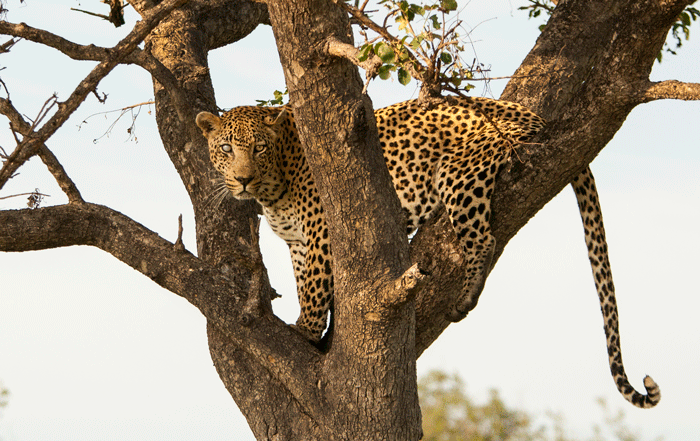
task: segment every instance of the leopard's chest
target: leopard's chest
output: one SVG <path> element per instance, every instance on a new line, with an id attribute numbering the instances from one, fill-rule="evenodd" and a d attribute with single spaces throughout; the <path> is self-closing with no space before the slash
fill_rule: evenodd
<path id="1" fill-rule="evenodd" d="M 297 218 L 296 212 L 291 204 L 288 206 L 269 208 L 270 207 L 263 207 L 263 212 L 273 232 L 289 244 L 297 242 L 305 243 L 305 239 L 300 226 L 301 220 Z"/>

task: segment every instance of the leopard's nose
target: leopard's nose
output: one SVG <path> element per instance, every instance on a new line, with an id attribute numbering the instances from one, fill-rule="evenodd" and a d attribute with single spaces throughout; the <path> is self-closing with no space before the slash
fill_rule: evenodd
<path id="1" fill-rule="evenodd" d="M 252 177 L 251 177 L 236 177 L 235 179 L 241 184 L 244 189 L 253 179 Z"/>

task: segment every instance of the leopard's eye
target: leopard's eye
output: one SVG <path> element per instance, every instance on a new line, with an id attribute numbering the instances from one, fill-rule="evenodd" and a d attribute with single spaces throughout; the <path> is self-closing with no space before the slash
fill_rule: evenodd
<path id="1" fill-rule="evenodd" d="M 232 152 L 232 148 L 231 145 L 227 144 L 222 144 L 221 147 L 220 147 L 223 152 L 228 153 Z"/>
<path id="2" fill-rule="evenodd" d="M 266 142 L 262 141 L 258 142 L 257 141 L 253 148 L 254 153 L 259 153 L 263 152 L 266 148 L 267 146 Z"/>

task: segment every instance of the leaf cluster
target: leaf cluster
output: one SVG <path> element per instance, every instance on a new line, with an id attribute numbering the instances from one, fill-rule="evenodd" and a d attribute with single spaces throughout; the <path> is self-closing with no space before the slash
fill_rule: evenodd
<path id="1" fill-rule="evenodd" d="M 273 98 L 269 100 L 256 100 L 257 104 L 256 105 L 260 107 L 265 106 L 280 106 L 284 104 L 284 96 L 289 94 L 287 89 L 283 92 L 276 90 L 273 93 Z"/>
<path id="2" fill-rule="evenodd" d="M 459 32 L 462 22 L 451 15 L 457 12 L 458 6 L 457 0 L 435 0 L 418 4 L 403 0 L 380 0 L 379 4 L 387 10 L 382 26 L 371 22 L 363 6 L 355 10 L 355 15 L 361 12 L 368 20 L 359 22 L 363 29 L 360 33 L 365 37 L 365 42 L 359 49 L 358 61 L 363 62 L 374 56 L 378 57 L 382 63 L 375 74 L 385 81 L 395 74 L 400 84 L 405 85 L 409 84 L 412 78 L 437 91 L 466 91 L 474 87 L 472 84 L 463 84 L 463 82 L 474 78 L 474 65 L 469 65 L 462 60 L 461 54 L 464 50 L 463 37 Z M 367 33 L 368 28 L 379 34 L 371 39 Z M 397 32 L 391 34 L 388 29 L 395 26 Z"/>
<path id="3" fill-rule="evenodd" d="M 657 61 L 661 62 L 664 51 L 674 55 L 678 54 L 676 51 L 682 47 L 683 39 L 687 41 L 690 37 L 690 26 L 692 22 L 697 20 L 700 16 L 700 10 L 692 7 L 687 7 L 679 16 L 676 22 L 672 26 L 670 33 L 670 35 L 675 41 L 675 48 L 672 49 L 667 41 L 664 45 L 664 47 L 657 56 Z"/>

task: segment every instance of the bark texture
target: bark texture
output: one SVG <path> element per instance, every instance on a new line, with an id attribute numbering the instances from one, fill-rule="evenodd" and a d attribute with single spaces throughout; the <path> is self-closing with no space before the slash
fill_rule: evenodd
<path id="1" fill-rule="evenodd" d="M 268 0 L 267 4 L 239 0 L 139 1 L 131 3 L 144 18 L 124 44 L 115 48 L 76 45 L 47 32 L 0 21 L 0 32 L 54 47 L 75 59 L 100 60 L 101 70 L 83 82 L 74 101 L 59 104 L 58 118 L 39 128 L 25 122 L 9 100 L 0 100 L 0 110 L 24 139 L 0 169 L 0 187 L 31 155 L 39 154 L 69 197 L 69 205 L 0 212 L 0 251 L 26 251 L 81 244 L 105 250 L 196 306 L 207 319 L 211 357 L 223 382 L 259 440 L 416 440 L 421 434 L 415 372 L 416 358 L 449 326 L 444 314 L 462 285 L 463 264 L 456 237 L 444 214 L 421 229 L 408 248 L 399 206 L 380 154 L 371 101 L 363 95 L 360 75 L 338 48 L 349 47 L 352 41 L 347 15 L 331 0 Z M 272 25 L 305 152 L 321 194 L 333 245 L 335 284 L 335 329 L 320 349 L 309 344 L 272 314 L 270 301 L 274 296 L 257 247 L 257 206 L 228 198 L 216 211 L 206 205 L 215 189 L 205 141 L 193 120 L 198 111 L 217 111 L 207 60 L 208 51 L 241 39 L 262 23 Z M 500 174 L 493 202 L 492 228 L 497 241 L 497 255 L 524 224 L 580 172 L 612 138 L 635 105 L 660 98 L 700 99 L 700 86 L 669 81 L 651 84 L 648 74 L 673 22 L 690 0 L 561 0 L 549 22 L 501 98 L 525 104 L 550 122 L 540 137 Z M 163 143 L 190 196 L 196 217 L 197 257 L 168 242 L 136 222 L 104 206 L 88 204 L 45 144 L 59 123 L 117 62 L 141 65 L 153 76 L 158 126 Z M 430 275 L 424 282 L 412 262 Z"/>
<path id="2" fill-rule="evenodd" d="M 268 2 L 271 21 L 306 156 L 319 189 L 330 233 L 334 260 L 335 288 L 335 323 L 332 347 L 325 357 L 323 376 L 325 398 L 331 411 L 329 424 L 334 428 L 331 434 L 353 434 L 356 439 L 373 439 L 381 432 L 389 439 L 416 439 L 420 434 L 420 417 L 415 382 L 414 324 L 413 305 L 405 291 L 394 289 L 395 282 L 409 266 L 407 239 L 400 221 L 400 206 L 382 157 L 371 102 L 362 93 L 362 83 L 356 68 L 346 59 L 329 56 L 325 51 L 329 38 L 350 44 L 352 40 L 348 16 L 339 8 L 325 0 L 288 2 Z M 356 373 L 349 380 L 343 373 L 348 370 Z"/>

